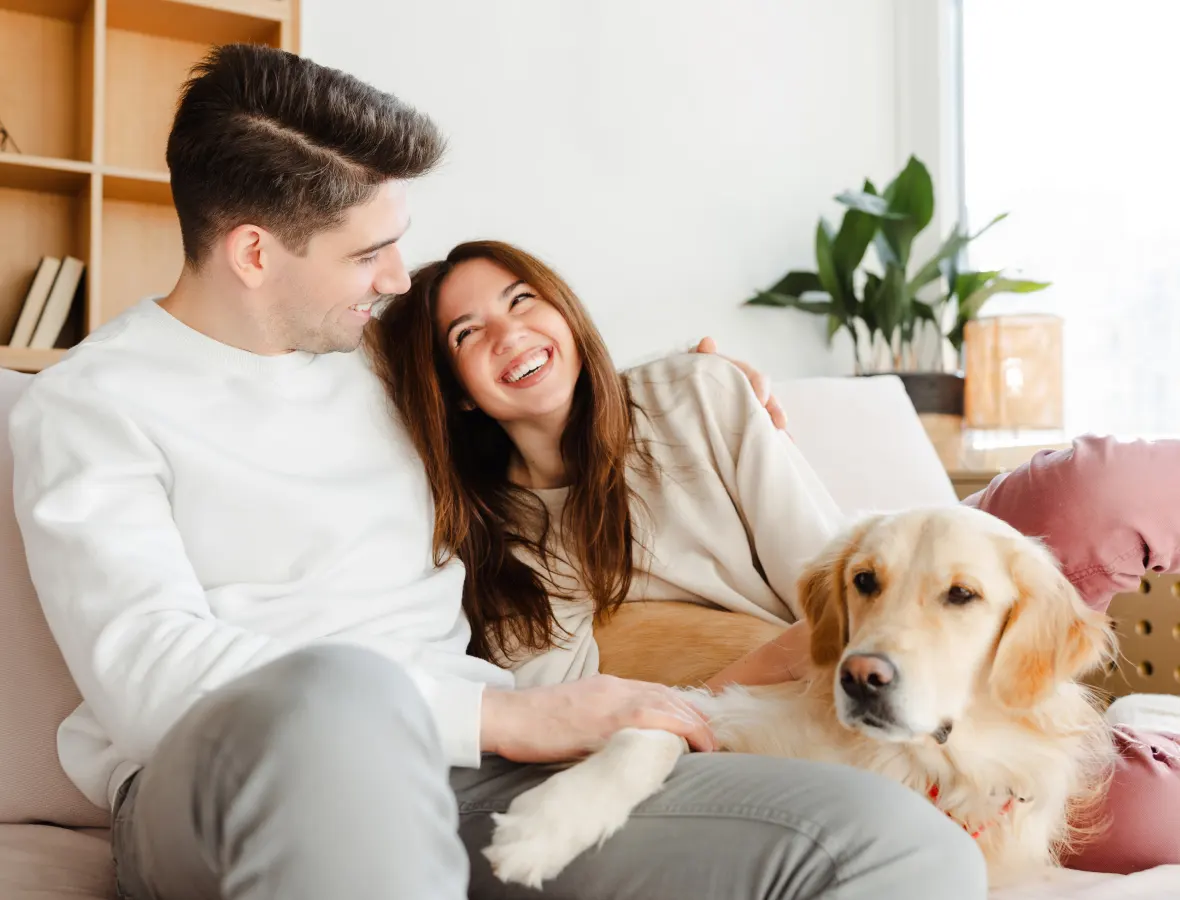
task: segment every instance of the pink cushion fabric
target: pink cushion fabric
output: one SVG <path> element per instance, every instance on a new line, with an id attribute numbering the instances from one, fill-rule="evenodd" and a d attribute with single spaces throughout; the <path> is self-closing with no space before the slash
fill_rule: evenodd
<path id="1" fill-rule="evenodd" d="M 55 735 L 62 720 L 81 700 L 46 624 L 28 572 L 20 533 L 14 516 L 12 497 L 13 463 L 5 425 L 12 406 L 31 376 L 0 369 L 0 823 L 46 822 L 71 826 L 103 826 L 109 821 L 107 811 L 95 807 L 71 784 L 59 766 Z"/>
<path id="2" fill-rule="evenodd" d="M 116 898 L 114 871 L 109 842 L 104 837 L 51 826 L 29 825 L 0 825 L 0 896 L 7 900 L 112 900 Z"/>

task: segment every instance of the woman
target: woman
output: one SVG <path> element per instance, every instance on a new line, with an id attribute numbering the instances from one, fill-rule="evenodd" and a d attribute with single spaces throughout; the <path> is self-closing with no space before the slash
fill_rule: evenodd
<path id="1" fill-rule="evenodd" d="M 794 587 L 802 566 L 834 532 L 841 518 L 835 504 L 793 444 L 775 428 L 741 372 L 715 355 L 683 354 L 618 375 L 597 330 L 568 286 L 543 264 L 515 248 L 491 242 L 466 245 L 415 275 L 412 289 L 381 316 L 381 359 L 394 400 L 427 464 L 437 506 L 436 553 L 454 550 L 467 566 L 466 609 L 475 634 L 471 652 L 515 668 L 518 684 L 554 683 L 594 673 L 600 667 L 592 627 L 629 599 L 697 601 L 781 625 L 798 620 Z"/>
<path id="2" fill-rule="evenodd" d="M 777 432 L 741 374 L 717 357 L 685 354 L 617 375 L 598 332 L 570 288 L 541 262 L 508 244 L 475 241 L 414 273 L 412 289 L 385 310 L 370 335 L 370 349 L 428 470 L 436 505 L 435 549 L 440 559 L 454 552 L 469 568 L 464 602 L 474 630 L 471 651 L 516 669 L 520 684 L 547 683 L 581 677 L 599 668 L 593 628 L 626 600 L 689 599 L 782 624 L 798 621 L 793 589 L 800 567 L 839 527 L 840 512 L 792 443 Z M 1045 465 L 1061 479 L 1087 457 L 1082 443 L 1078 455 L 1037 460 L 973 503 L 1009 520 L 1026 517 L 1029 501 L 1046 510 Z M 797 627 L 710 681 L 769 682 L 791 677 L 800 659 Z M 1116 830 L 1096 850 L 1105 869 L 1117 872 L 1180 859 L 1175 839 L 1148 858 L 1120 855 L 1123 821 L 1160 820 L 1168 812 L 1166 803 L 1116 811 Z M 1161 760 L 1128 751 L 1122 778 L 1180 789 L 1170 741 Z M 1084 541 L 1056 545 L 1043 517 L 1024 533 L 1045 535 L 1063 560 Z M 1091 578 L 1096 566 L 1086 564 L 1078 578 Z M 1031 489 L 1017 505 L 1022 481 Z M 1083 855 L 1075 865 L 1098 868 Z"/>

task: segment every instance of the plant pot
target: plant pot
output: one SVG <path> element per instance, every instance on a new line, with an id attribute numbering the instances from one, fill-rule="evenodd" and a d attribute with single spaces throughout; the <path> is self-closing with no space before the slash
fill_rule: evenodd
<path id="1" fill-rule="evenodd" d="M 900 379 L 944 467 L 949 471 L 961 468 L 963 453 L 963 431 L 965 395 L 965 379 L 959 374 L 935 372 L 882 372 L 865 374 L 867 378 L 873 375 L 895 375 Z"/>
<path id="2" fill-rule="evenodd" d="M 962 417 L 964 413 L 965 393 L 965 382 L 963 377 L 957 374 L 936 372 L 894 372 L 902 382 L 918 414 L 943 415 Z"/>

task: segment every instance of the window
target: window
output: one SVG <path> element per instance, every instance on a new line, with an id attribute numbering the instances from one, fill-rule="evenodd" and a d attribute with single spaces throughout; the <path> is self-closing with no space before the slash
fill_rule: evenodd
<path id="1" fill-rule="evenodd" d="M 1012 268 L 1026 277 L 1054 282 L 1043 293 L 992 298 L 984 313 L 1037 311 L 1062 315 L 1065 323 L 1065 424 L 1067 435 L 1090 431 L 1128 436 L 1174 436 L 1180 433 L 1180 140 L 1177 98 L 1180 94 L 1180 61 L 1173 44 L 1180 27 L 1179 0 L 962 0 L 962 197 L 966 223 L 974 229 L 1004 210 L 1011 215 L 969 248 L 971 268 Z"/>

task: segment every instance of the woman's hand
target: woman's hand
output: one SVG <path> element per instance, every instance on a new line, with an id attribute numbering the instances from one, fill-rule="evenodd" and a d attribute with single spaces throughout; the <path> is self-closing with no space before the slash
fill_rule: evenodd
<path id="1" fill-rule="evenodd" d="M 747 363 L 722 355 L 722 357 L 734 365 L 746 375 L 758 400 L 765 408 L 770 415 L 773 423 L 780 430 L 785 430 L 787 425 L 787 418 L 780 404 L 771 392 L 771 384 L 769 379 L 759 371 Z M 703 353 L 717 353 L 717 346 L 715 340 L 710 337 L 705 337 L 698 344 L 694 352 Z"/>
<path id="2" fill-rule="evenodd" d="M 732 684 L 753 685 L 772 684 L 798 680 L 806 676 L 810 669 L 810 626 L 804 619 L 791 625 L 779 636 L 742 657 L 708 680 L 704 686 L 713 692 Z"/>
<path id="3" fill-rule="evenodd" d="M 667 730 L 686 739 L 693 749 L 706 752 L 716 749 L 716 741 L 705 718 L 681 693 L 662 685 L 597 675 L 571 683 L 513 691 L 486 689 L 483 700 L 481 742 L 482 748 L 510 760 L 527 763 L 563 762 L 580 758 L 599 748 L 614 733 L 627 727 Z"/>

